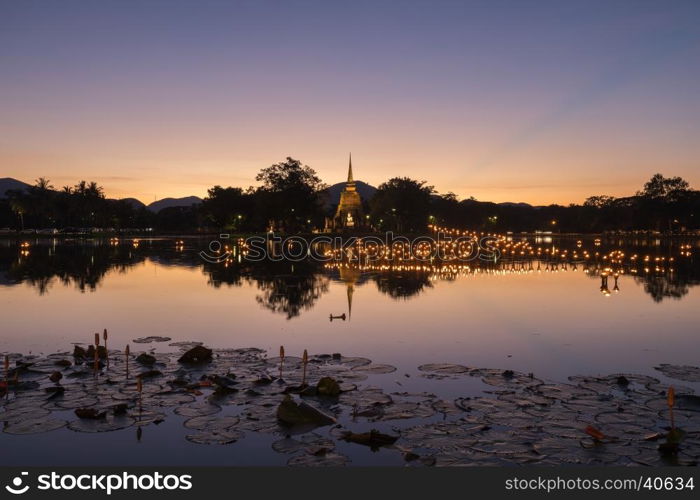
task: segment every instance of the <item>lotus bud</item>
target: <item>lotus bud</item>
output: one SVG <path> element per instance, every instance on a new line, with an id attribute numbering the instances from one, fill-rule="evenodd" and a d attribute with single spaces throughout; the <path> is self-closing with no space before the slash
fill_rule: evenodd
<path id="1" fill-rule="evenodd" d="M 675 430 L 675 423 L 674 418 L 673 407 L 675 403 L 675 391 L 672 386 L 668 388 L 667 397 L 667 402 L 669 409 L 671 428 Z"/>
<path id="2" fill-rule="evenodd" d="M 129 361 L 130 351 L 130 347 L 127 343 L 127 345 L 125 349 L 125 353 L 126 371 L 126 377 L 128 380 L 129 372 Z"/>
<path id="3" fill-rule="evenodd" d="M 308 354 L 306 348 L 303 353 L 302 359 L 303 365 L 303 370 L 302 385 L 306 385 L 306 375 L 308 359 Z"/>

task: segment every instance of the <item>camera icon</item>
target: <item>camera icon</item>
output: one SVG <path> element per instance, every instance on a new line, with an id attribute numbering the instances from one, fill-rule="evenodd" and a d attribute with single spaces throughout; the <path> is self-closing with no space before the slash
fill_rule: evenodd
<path id="1" fill-rule="evenodd" d="M 20 476 L 17 476 L 12 479 L 12 485 L 6 485 L 5 488 L 7 491 L 13 494 L 18 495 L 26 493 L 29 489 L 29 485 L 22 486 L 23 482 L 23 477 L 28 475 L 28 472 L 21 472 Z"/>

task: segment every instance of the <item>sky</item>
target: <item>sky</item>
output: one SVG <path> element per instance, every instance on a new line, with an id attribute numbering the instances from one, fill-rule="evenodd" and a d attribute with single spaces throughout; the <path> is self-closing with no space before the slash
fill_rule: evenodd
<path id="1" fill-rule="evenodd" d="M 655 172 L 681 176 L 700 189 L 700 3 L 696 0 L 518 1 L 263 1 L 0 1 L 0 175 L 30 182 L 43 175 L 57 188 L 84 180 L 100 182 L 109 198 L 135 197 L 147 203 L 164 197 L 203 196 L 212 185 L 249 187 L 260 169 L 291 156 L 314 168 L 328 185 L 346 177 L 348 153 L 352 151 L 354 178 L 376 185 L 392 177 L 405 176 L 428 181 L 438 192 L 496 202 L 579 203 L 591 195 L 631 196 Z"/>

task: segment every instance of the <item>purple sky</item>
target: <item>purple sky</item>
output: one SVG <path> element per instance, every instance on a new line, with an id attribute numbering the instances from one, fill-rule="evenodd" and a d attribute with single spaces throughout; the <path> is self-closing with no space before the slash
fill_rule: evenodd
<path id="1" fill-rule="evenodd" d="M 0 177 L 11 176 L 31 183 L 38 176 L 48 177 L 57 188 L 83 179 L 101 182 L 110 197 L 134 196 L 146 202 L 167 196 L 202 195 L 214 184 L 248 187 L 259 169 L 292 156 L 312 166 L 329 185 L 344 179 L 350 150 L 356 178 L 376 185 L 390 177 L 404 175 L 427 180 L 440 191 L 492 201 L 579 202 L 593 194 L 630 195 L 655 172 L 686 177 L 695 188 L 700 188 L 700 1 L 423 1 L 320 2 L 102 1 L 0 1 Z"/>

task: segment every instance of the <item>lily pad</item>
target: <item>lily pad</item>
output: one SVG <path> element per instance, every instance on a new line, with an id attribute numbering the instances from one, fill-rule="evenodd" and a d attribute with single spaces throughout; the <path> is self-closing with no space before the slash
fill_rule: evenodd
<path id="1" fill-rule="evenodd" d="M 134 425 L 139 426 L 145 426 L 163 421 L 166 416 L 165 414 L 148 408 L 142 407 L 137 407 L 129 410 L 128 415 L 134 419 Z"/>
<path id="2" fill-rule="evenodd" d="M 340 394 L 339 400 L 342 404 L 350 406 L 367 407 L 377 405 L 387 405 L 393 403 L 393 400 L 391 396 L 385 393 L 380 389 L 372 388 L 368 388 Z"/>
<path id="3" fill-rule="evenodd" d="M 169 338 L 171 337 L 155 336 L 149 336 L 145 337 L 141 337 L 133 340 L 134 343 L 141 343 L 141 344 L 157 342 L 168 342 L 173 339 Z M 175 344 L 170 344 L 173 345 Z"/>
<path id="4" fill-rule="evenodd" d="M 66 421 L 58 419 L 42 417 L 18 420 L 3 427 L 3 432 L 10 434 L 21 435 L 36 434 L 48 432 L 62 428 L 66 425 Z"/>
<path id="5" fill-rule="evenodd" d="M 396 367 L 386 364 L 370 364 L 368 365 L 364 365 L 353 368 L 352 370 L 356 372 L 371 374 L 386 374 L 391 373 L 396 371 Z"/>
<path id="6" fill-rule="evenodd" d="M 240 419 L 236 416 L 216 416 L 206 415 L 204 416 L 199 416 L 188 419 L 183 424 L 187 429 L 203 430 L 209 430 L 225 431 L 230 430 L 239 423 Z"/>
<path id="7" fill-rule="evenodd" d="M 277 410 L 277 417 L 280 422 L 287 425 L 310 425 L 323 426 L 332 424 L 336 422 L 335 418 L 312 405 L 304 401 L 298 403 L 288 396 L 279 404 Z"/>
<path id="8" fill-rule="evenodd" d="M 178 342 L 173 342 L 169 344 L 169 346 L 176 347 L 180 347 L 184 349 L 190 348 L 203 345 L 203 342 L 193 341 L 176 341 Z"/>
<path id="9" fill-rule="evenodd" d="M 11 422 L 20 421 L 28 418 L 37 419 L 48 417 L 51 412 L 43 408 L 29 407 L 18 407 L 20 408 L 11 409 L 0 413 L 0 422 Z"/>
<path id="10" fill-rule="evenodd" d="M 482 381 L 488 385 L 507 388 L 532 388 L 543 384 L 544 382 L 532 376 L 510 370 L 490 370 L 480 369 L 479 372 L 482 377 Z"/>
<path id="11" fill-rule="evenodd" d="M 125 415 L 115 415 L 107 413 L 104 418 L 92 419 L 80 419 L 72 421 L 68 424 L 68 428 L 74 431 L 79 432 L 94 433 L 114 431 L 130 427 L 135 424 L 135 419 Z"/>
<path id="12" fill-rule="evenodd" d="M 312 454 L 308 453 L 293 457 L 287 462 L 287 466 L 298 467 L 334 467 L 345 466 L 350 460 L 344 455 L 333 452 L 325 453 Z"/>
<path id="13" fill-rule="evenodd" d="M 429 418 L 435 414 L 435 410 L 429 405 L 421 403 L 407 402 L 403 402 L 385 406 L 384 406 L 378 419 L 383 421 L 418 418 Z"/>
<path id="14" fill-rule="evenodd" d="M 425 372 L 429 372 L 443 374 L 456 374 L 467 373 L 471 370 L 467 367 L 459 364 L 441 363 L 433 363 L 431 364 L 424 364 L 419 366 L 418 370 Z"/>
<path id="15" fill-rule="evenodd" d="M 700 382 L 700 367 L 685 365 L 680 365 L 662 364 L 654 368 L 670 378 L 690 382 Z"/>
<path id="16" fill-rule="evenodd" d="M 154 403 L 164 407 L 169 407 L 182 405 L 194 402 L 195 398 L 192 394 L 182 391 L 166 391 L 154 394 L 153 394 L 148 397 L 149 403 Z"/>
<path id="17" fill-rule="evenodd" d="M 324 449 L 328 451 L 331 451 L 336 447 L 333 441 L 314 433 L 304 435 L 299 438 L 294 438 L 288 437 L 279 440 L 272 443 L 272 449 L 279 453 L 287 454 L 296 453 L 302 450 L 311 449 L 317 451 L 320 449 Z"/>
<path id="18" fill-rule="evenodd" d="M 212 430 L 208 431 L 203 431 L 196 434 L 189 434 L 185 436 L 186 440 L 195 444 L 210 445 L 222 445 L 231 444 L 241 439 L 245 435 L 241 432 L 236 430 Z"/>
<path id="19" fill-rule="evenodd" d="M 90 407 L 96 405 L 99 401 L 98 397 L 81 391 L 66 391 L 63 395 L 58 397 L 52 401 L 53 406 L 64 409 L 73 409 Z"/>
<path id="20" fill-rule="evenodd" d="M 185 417 L 207 416 L 215 414 L 221 411 L 221 406 L 218 405 L 205 400 L 196 402 L 176 408 L 174 411 L 175 414 Z"/>

